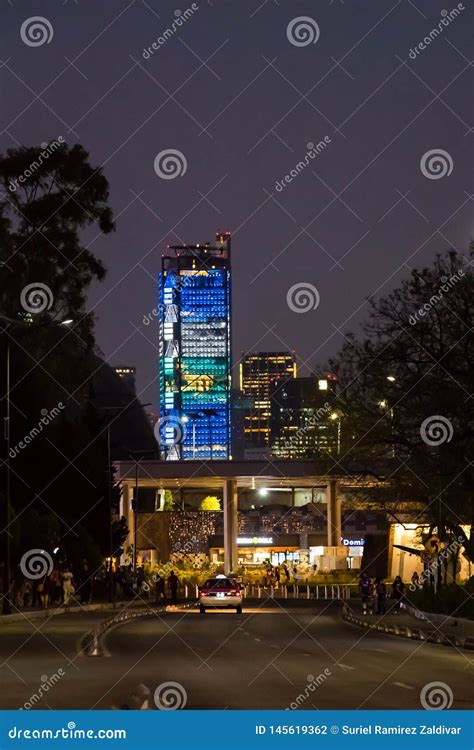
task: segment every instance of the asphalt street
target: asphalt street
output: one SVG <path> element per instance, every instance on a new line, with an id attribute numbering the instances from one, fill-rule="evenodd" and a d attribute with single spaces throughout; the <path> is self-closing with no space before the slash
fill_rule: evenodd
<path id="1" fill-rule="evenodd" d="M 186 709 L 278 709 L 297 706 L 301 709 L 383 709 L 420 708 L 420 691 L 429 682 L 444 682 L 453 694 L 452 708 L 471 709 L 474 655 L 451 648 L 366 631 L 340 621 L 338 603 L 320 603 L 307 608 L 254 607 L 239 616 L 232 612 L 217 612 L 201 615 L 196 611 L 183 609 L 159 617 L 141 618 L 116 627 L 108 633 L 104 642 L 109 656 L 94 658 L 78 655 L 80 639 L 88 629 L 105 617 L 104 613 L 60 615 L 45 621 L 13 623 L 0 628 L 0 708 L 20 708 L 36 694 L 44 678 L 60 673 L 60 677 L 34 704 L 34 708 L 79 709 L 104 708 L 123 705 L 138 683 L 144 683 L 153 692 L 166 682 L 178 683 L 181 695 L 186 696 Z"/>

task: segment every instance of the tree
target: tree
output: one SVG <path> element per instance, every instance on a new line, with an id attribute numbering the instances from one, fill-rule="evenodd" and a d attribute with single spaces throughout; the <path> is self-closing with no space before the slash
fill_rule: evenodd
<path id="1" fill-rule="evenodd" d="M 221 504 L 219 499 L 215 496 L 207 496 L 202 500 L 200 504 L 199 509 L 205 511 L 221 511 Z"/>
<path id="2" fill-rule="evenodd" d="M 472 265 L 473 245 L 466 256 L 452 250 L 437 257 L 431 267 L 412 271 L 411 276 L 385 298 L 370 301 L 370 315 L 363 328 L 363 337 L 348 336 L 342 350 L 330 365 L 338 380 L 338 399 L 342 425 L 343 449 L 340 462 L 348 471 L 374 475 L 384 483 L 367 489 L 356 495 L 377 505 L 391 503 L 391 507 L 399 509 L 408 501 L 419 508 L 420 516 L 444 541 L 461 536 L 466 554 L 474 561 L 474 538 L 465 533 L 461 525 L 472 525 L 474 513 L 474 279 Z"/>
<path id="3" fill-rule="evenodd" d="M 175 503 L 172 491 L 170 490 L 165 490 L 164 499 L 164 505 L 163 510 L 166 511 L 173 511 L 175 507 Z"/>
<path id="4" fill-rule="evenodd" d="M 105 439 L 92 430 L 84 414 L 95 364 L 94 316 L 86 311 L 87 292 L 91 282 L 104 279 L 105 269 L 82 240 L 83 229 L 96 227 L 105 235 L 113 230 L 112 213 L 108 205 L 109 187 L 101 169 L 90 165 L 88 154 L 82 146 L 54 142 L 46 149 L 35 147 L 10 150 L 0 158 L 0 183 L 4 186 L 0 204 L 0 321 L 3 325 L 0 337 L 0 383 L 1 417 L 5 417 L 6 371 L 6 348 L 10 350 L 11 447 L 15 448 L 27 439 L 28 446 L 15 454 L 11 462 L 11 492 L 12 504 L 21 522 L 24 509 L 32 506 L 43 514 L 50 509 L 61 521 L 61 535 L 76 540 L 79 522 L 97 537 L 106 536 L 96 522 L 99 516 L 103 527 L 108 521 L 106 509 L 106 485 L 103 458 Z M 6 468 L 4 463 L 0 469 L 1 502 L 5 505 Z M 52 411 L 58 412 L 49 424 L 44 415 Z M 2 436 L 1 455 L 3 459 L 6 445 Z"/>

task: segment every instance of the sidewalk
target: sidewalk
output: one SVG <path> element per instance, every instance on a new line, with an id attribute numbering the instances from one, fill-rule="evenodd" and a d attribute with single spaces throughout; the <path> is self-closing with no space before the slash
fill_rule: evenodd
<path id="1" fill-rule="evenodd" d="M 68 613 L 74 613 L 100 611 L 120 609 L 130 604 L 132 600 L 124 600 L 122 601 L 113 603 L 107 602 L 100 602 L 83 605 L 75 604 L 66 607 L 61 605 L 45 608 L 29 608 L 18 610 L 14 608 L 12 614 L 6 615 L 0 614 L 0 625 L 7 624 L 14 622 L 27 620 L 28 621 L 42 619 Z"/>
<path id="2" fill-rule="evenodd" d="M 413 614 L 417 611 L 409 606 L 410 612 L 405 608 L 401 609 L 399 614 L 396 614 L 395 603 L 393 599 L 387 599 L 385 615 L 369 614 L 363 614 L 360 600 L 352 600 L 344 602 L 347 616 L 345 616 L 343 606 L 343 618 L 353 624 L 393 635 L 438 643 L 442 645 L 462 647 L 462 648 L 474 649 L 474 621 L 436 614 L 418 612 L 418 617 Z"/>

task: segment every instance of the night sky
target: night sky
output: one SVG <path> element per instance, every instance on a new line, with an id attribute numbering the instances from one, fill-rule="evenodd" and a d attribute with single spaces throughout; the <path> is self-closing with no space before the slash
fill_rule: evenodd
<path id="1" fill-rule="evenodd" d="M 62 136 L 68 143 L 82 142 L 111 184 L 110 202 L 117 220 L 117 231 L 107 236 L 91 231 L 84 239 L 109 268 L 105 282 L 92 288 L 88 307 L 98 314 L 97 342 L 110 365 L 136 365 L 141 399 L 157 406 L 157 324 L 142 324 L 156 305 L 156 280 L 162 251 L 167 244 L 212 241 L 217 228 L 233 231 L 233 330 L 235 363 L 241 350 L 295 349 L 302 376 L 341 347 L 344 332 L 355 330 L 365 314 L 368 295 L 386 293 L 412 268 L 426 263 L 450 246 L 464 251 L 473 235 L 472 192 L 472 23 L 469 0 L 464 0 L 463 9 L 420 54 L 408 55 L 457 4 L 440 0 L 344 0 L 199 0 L 185 22 L 146 60 L 142 55 L 192 4 L 187 0 L 177 8 L 175 2 L 105 0 L 2 0 L 2 59 L 7 61 L 0 71 L 2 151 L 17 144 L 34 145 Z M 173 179 L 160 179 L 154 168 L 156 154 L 169 149 L 179 150 L 186 158 L 186 173 Z M 304 313 L 291 310 L 287 303 L 288 289 L 302 281 L 318 289 L 319 306 Z M 22 22 L 33 16 L 46 17 L 54 33 L 49 42 L 33 47 L 21 41 Z M 423 175 L 419 160 L 433 148 L 448 153 L 441 158 L 449 174 L 434 180 Z M 308 144 L 326 139 L 327 146 L 280 192 L 274 188 L 307 154 Z M 301 16 L 310 17 L 310 43 L 298 46 L 287 38 L 289 23 Z"/>

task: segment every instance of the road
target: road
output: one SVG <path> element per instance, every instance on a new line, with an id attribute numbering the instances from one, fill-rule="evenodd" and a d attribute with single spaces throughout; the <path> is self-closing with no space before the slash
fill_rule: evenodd
<path id="1" fill-rule="evenodd" d="M 301 709 L 381 709 L 420 708 L 420 690 L 429 682 L 444 682 L 453 693 L 453 708 L 472 709 L 473 656 L 468 652 L 362 630 L 340 621 L 337 603 L 319 603 L 308 608 L 288 609 L 259 606 L 239 616 L 233 613 L 217 612 L 204 615 L 185 609 L 159 617 L 138 619 L 115 628 L 106 635 L 105 643 L 109 657 L 91 658 L 77 655 L 78 643 L 84 632 L 103 617 L 104 613 L 62 615 L 45 622 L 12 624 L 0 629 L 0 708 L 19 708 L 38 690 L 42 678 L 63 670 L 60 680 L 35 704 L 35 708 L 108 708 L 122 705 L 138 683 L 146 684 L 152 691 L 165 682 L 179 683 L 181 693 L 186 693 L 186 709 L 278 709 L 297 706 Z"/>

